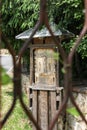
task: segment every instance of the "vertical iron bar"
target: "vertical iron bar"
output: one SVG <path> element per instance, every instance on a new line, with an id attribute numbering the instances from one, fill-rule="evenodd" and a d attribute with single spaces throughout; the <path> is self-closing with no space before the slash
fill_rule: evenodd
<path id="1" fill-rule="evenodd" d="M 1 91 L 2 93 L 1 88 L 1 72 L 2 74 L 1 69 L 1 57 L 0 58 L 0 130 L 1 130 Z M 1 29 L 0 31 L 0 50 L 1 48 Z M 0 51 L 0 56 L 1 56 L 1 52 Z"/>
<path id="2" fill-rule="evenodd" d="M 1 130 L 1 58 L 0 59 L 0 130 Z M 1 21 L 2 23 L 1 18 L 1 9 L 0 12 L 0 50 L 1 48 Z M 0 1 L 0 9 L 1 7 L 1 0 Z M 0 55 L 1 56 L 1 52 Z"/>

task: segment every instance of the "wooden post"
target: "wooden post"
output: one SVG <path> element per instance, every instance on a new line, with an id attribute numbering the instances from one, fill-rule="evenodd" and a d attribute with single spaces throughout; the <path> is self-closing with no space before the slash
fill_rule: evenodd
<path id="1" fill-rule="evenodd" d="M 31 47 L 30 52 L 30 85 L 32 85 L 33 81 L 33 73 L 34 69 L 33 64 L 33 49 Z"/>
<path id="2" fill-rule="evenodd" d="M 38 112 L 37 114 L 38 106 L 38 98 L 37 91 L 34 91 L 34 89 L 32 94 L 33 96 L 32 103 L 33 101 L 32 108 L 32 112 L 34 117 L 37 122 L 38 122 L 37 116 Z M 37 130 L 35 126 L 33 124 L 33 130 Z"/>
<path id="3" fill-rule="evenodd" d="M 59 81 L 57 81 L 58 75 L 58 63 L 57 66 L 55 60 L 52 55 L 53 55 L 54 51 L 54 49 L 49 49 L 45 48 L 44 50 L 43 48 L 37 49 L 39 48 L 35 49 L 34 54 L 33 53 L 33 49 L 30 50 L 30 81 L 32 92 L 32 113 L 35 119 L 40 126 L 42 130 L 48 130 L 48 127 L 50 123 L 53 119 L 56 113 L 56 87 L 59 87 Z M 56 122 L 54 129 L 52 130 L 57 130 L 57 123 Z M 35 83 L 33 84 L 32 85 L 34 76 L 36 76 L 35 77 Z M 33 126 L 33 130 L 36 130 L 35 126 Z M 33 74 L 34 70 L 36 71 L 33 77 Z M 35 69 L 32 68 L 35 66 L 35 68 Z M 33 59 L 33 55 L 35 56 Z M 55 66 L 55 64 L 56 65 L 56 69 Z M 35 64 L 34 66 L 34 62 Z M 36 61 L 33 61 L 34 60 Z"/>
<path id="4" fill-rule="evenodd" d="M 39 102 L 39 119 L 40 125 L 42 129 L 43 130 L 48 130 L 48 95 L 46 91 L 40 91 Z"/>
<path id="5" fill-rule="evenodd" d="M 56 113 L 56 92 L 54 91 L 55 92 L 50 92 L 51 104 L 51 119 L 52 121 Z M 53 129 L 53 130 L 57 130 L 57 123 L 56 123 Z"/>

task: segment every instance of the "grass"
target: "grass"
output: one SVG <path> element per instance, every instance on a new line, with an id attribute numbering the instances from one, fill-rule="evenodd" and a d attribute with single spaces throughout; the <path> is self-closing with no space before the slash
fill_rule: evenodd
<path id="1" fill-rule="evenodd" d="M 27 116 L 24 112 L 23 109 L 22 109 L 20 104 L 18 100 L 17 100 L 15 108 L 12 113 L 11 115 L 2 129 L 3 130 L 32 130 L 31 126 L 30 126 L 28 117 Z M 13 91 L 11 83 L 10 85 L 4 86 L 2 86 L 2 118 L 4 117 L 10 107 L 13 100 Z M 28 99 L 26 95 L 27 94 L 23 94 L 23 97 L 26 104 L 28 105 Z"/>

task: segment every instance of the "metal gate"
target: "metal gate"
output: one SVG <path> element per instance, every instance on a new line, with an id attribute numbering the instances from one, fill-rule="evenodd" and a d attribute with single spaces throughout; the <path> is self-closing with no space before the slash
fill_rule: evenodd
<path id="1" fill-rule="evenodd" d="M 63 65 L 66 72 L 65 74 L 64 72 L 64 87 L 65 93 L 63 101 L 59 109 L 59 110 L 54 117 L 54 118 L 51 122 L 49 126 L 48 130 L 53 130 L 53 128 L 59 117 L 62 111 L 66 109 L 66 104 L 67 106 L 68 99 L 70 99 L 72 103 L 76 108 L 80 114 L 81 117 L 87 125 L 87 121 L 84 116 L 80 109 L 76 103 L 73 96 L 72 91 L 72 63 L 74 54 L 77 47 L 79 45 L 82 38 L 86 33 L 87 31 L 87 0 L 84 0 L 85 10 L 85 16 L 84 25 L 82 30 L 79 35 L 79 36 L 75 42 L 75 43 L 72 49 L 69 53 L 68 56 L 65 51 L 62 47 L 60 43 L 60 39 L 56 39 L 56 38 L 53 33 L 51 29 L 48 21 L 48 17 L 46 9 L 47 1 L 48 0 L 40 0 L 40 12 L 39 19 L 36 24 L 33 30 L 31 35 L 28 40 L 24 43 L 20 50 L 19 51 L 17 60 L 16 57 L 15 59 L 16 55 L 15 52 L 8 40 L 5 36 L 1 30 L 0 31 L 0 40 L 4 41 L 4 42 L 6 46 L 10 52 L 13 58 L 14 71 L 13 84 L 14 84 L 13 91 L 14 95 L 13 96 L 13 101 L 12 105 L 9 110 L 5 116 L 3 120 L 0 120 L 0 130 L 3 127 L 8 119 L 12 112 L 15 107 L 17 99 L 19 99 L 21 106 L 24 110 L 24 111 L 29 118 L 33 123 L 37 129 L 37 130 L 41 130 L 40 126 L 38 125 L 33 116 L 26 106 L 26 105 L 23 100 L 22 95 L 21 77 L 21 58 L 24 53 L 26 50 L 29 44 L 29 43 L 32 39 L 32 38 L 36 32 L 40 27 L 40 26 L 45 25 L 49 31 L 55 43 L 58 48 L 63 61 Z M 0 103 L 1 101 L 1 83 L 0 85 Z M 0 18 L 0 23 L 1 21 L 1 16 Z M 1 107 L 1 103 L 0 105 Z"/>

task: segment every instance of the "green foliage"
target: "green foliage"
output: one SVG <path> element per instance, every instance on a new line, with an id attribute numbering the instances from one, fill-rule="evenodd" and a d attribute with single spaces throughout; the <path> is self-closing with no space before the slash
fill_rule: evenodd
<path id="1" fill-rule="evenodd" d="M 82 41 L 77 50 L 77 51 L 81 56 L 83 60 L 86 56 L 87 58 L 87 35 L 83 37 Z"/>
<path id="2" fill-rule="evenodd" d="M 72 48 L 73 44 L 74 46 L 75 39 L 73 39 L 68 42 L 63 42 L 63 44 L 62 44 L 67 53 L 69 53 L 71 48 Z"/>
<path id="3" fill-rule="evenodd" d="M 82 58 L 83 59 L 87 57 L 87 36 L 86 34 L 83 38 L 76 51 L 79 53 L 77 54 L 80 54 Z M 75 42 L 76 38 L 73 39 L 69 41 L 71 42 L 66 43 L 68 42 L 63 42 L 63 46 L 66 50 L 67 53 L 69 53 L 73 46 Z"/>
<path id="4" fill-rule="evenodd" d="M 20 42 L 19 40 L 15 40 L 15 36 L 21 32 L 31 27 L 34 27 L 35 24 L 38 19 L 39 11 L 39 0 L 14 0 L 16 1 L 10 0 L 3 0 L 2 3 L 2 7 L 1 11 L 2 15 L 2 30 L 5 35 L 9 38 L 10 42 L 16 51 L 17 52 L 21 46 Z"/>
<path id="5" fill-rule="evenodd" d="M 82 26 L 84 17 L 83 12 L 84 5 L 82 0 L 61 0 L 57 1 L 59 0 L 52 1 L 54 0 L 50 0 L 49 3 L 50 12 L 50 16 L 52 16 L 54 20 L 59 26 L 64 27 L 68 29 L 76 34 L 78 33 Z"/>
<path id="6" fill-rule="evenodd" d="M 41 0 L 14 0 L 16 1 L 9 0 L 5 0 L 3 1 L 2 2 L 2 17 L 3 29 L 5 32 L 5 33 L 9 35 L 9 34 L 13 36 L 15 32 L 15 34 L 20 32 L 25 29 L 32 27 L 33 27 L 38 19 L 39 9 L 39 1 Z M 81 29 L 83 18 L 83 5 L 84 5 L 82 0 L 63 0 L 49 0 L 48 3 L 48 12 L 50 21 L 54 21 L 60 26 L 64 27 L 69 28 L 69 30 L 73 29 L 74 26 L 74 29 L 78 30 L 78 28 Z M 77 32 L 76 30 L 75 34 Z"/>
<path id="7" fill-rule="evenodd" d="M 66 69 L 65 71 L 64 66 L 61 70 L 61 71 L 64 75 L 66 73 Z"/>
<path id="8" fill-rule="evenodd" d="M 77 111 L 75 107 L 71 107 L 73 108 L 67 108 L 66 111 L 73 116 L 78 117 L 80 115 L 78 111 Z"/>
<path id="9" fill-rule="evenodd" d="M 5 69 L 3 69 L 0 65 L 0 67 L 1 79 L 1 83 L 2 85 L 6 85 L 12 82 L 12 81 L 8 74 L 7 75 Z"/>
<path id="10" fill-rule="evenodd" d="M 53 55 L 53 56 L 55 60 L 59 60 L 60 56 L 59 58 L 59 53 L 54 52 Z"/>
<path id="11" fill-rule="evenodd" d="M 16 40 L 14 40 L 16 35 L 25 30 L 29 28 L 34 27 L 35 24 L 38 19 L 39 13 L 39 4 L 40 0 L 14 0 L 16 1 L 8 0 L 3 0 L 2 3 L 2 10 L 1 8 L 2 16 L 2 28 L 4 33 L 8 36 L 12 43 L 14 48 L 18 51 L 21 46 L 20 41 Z M 84 2 L 81 0 L 77 1 L 79 0 L 49 0 L 48 3 L 48 9 L 49 21 L 53 21 L 59 26 L 64 27 L 75 34 L 78 35 L 83 25 L 84 17 L 83 8 L 84 10 Z M 82 57 L 82 58 L 87 57 L 87 49 L 86 44 L 87 38 L 85 37 L 82 41 L 82 42 L 77 50 L 79 54 L 80 53 Z M 67 52 L 69 52 L 69 51 L 72 46 L 74 42 L 74 40 L 73 38 L 70 42 L 70 43 L 65 44 L 64 46 Z"/>
<path id="12" fill-rule="evenodd" d="M 7 34 L 9 35 L 10 32 L 10 35 L 14 35 L 14 34 L 16 30 L 16 33 L 21 31 L 23 29 L 28 28 L 34 26 L 35 23 L 37 19 L 39 7 L 39 3 L 38 0 L 35 1 L 31 0 L 15 0 L 15 2 L 14 2 L 11 0 L 5 0 L 7 1 L 3 1 L 2 4 L 2 17 L 3 29 L 6 33 Z"/>

